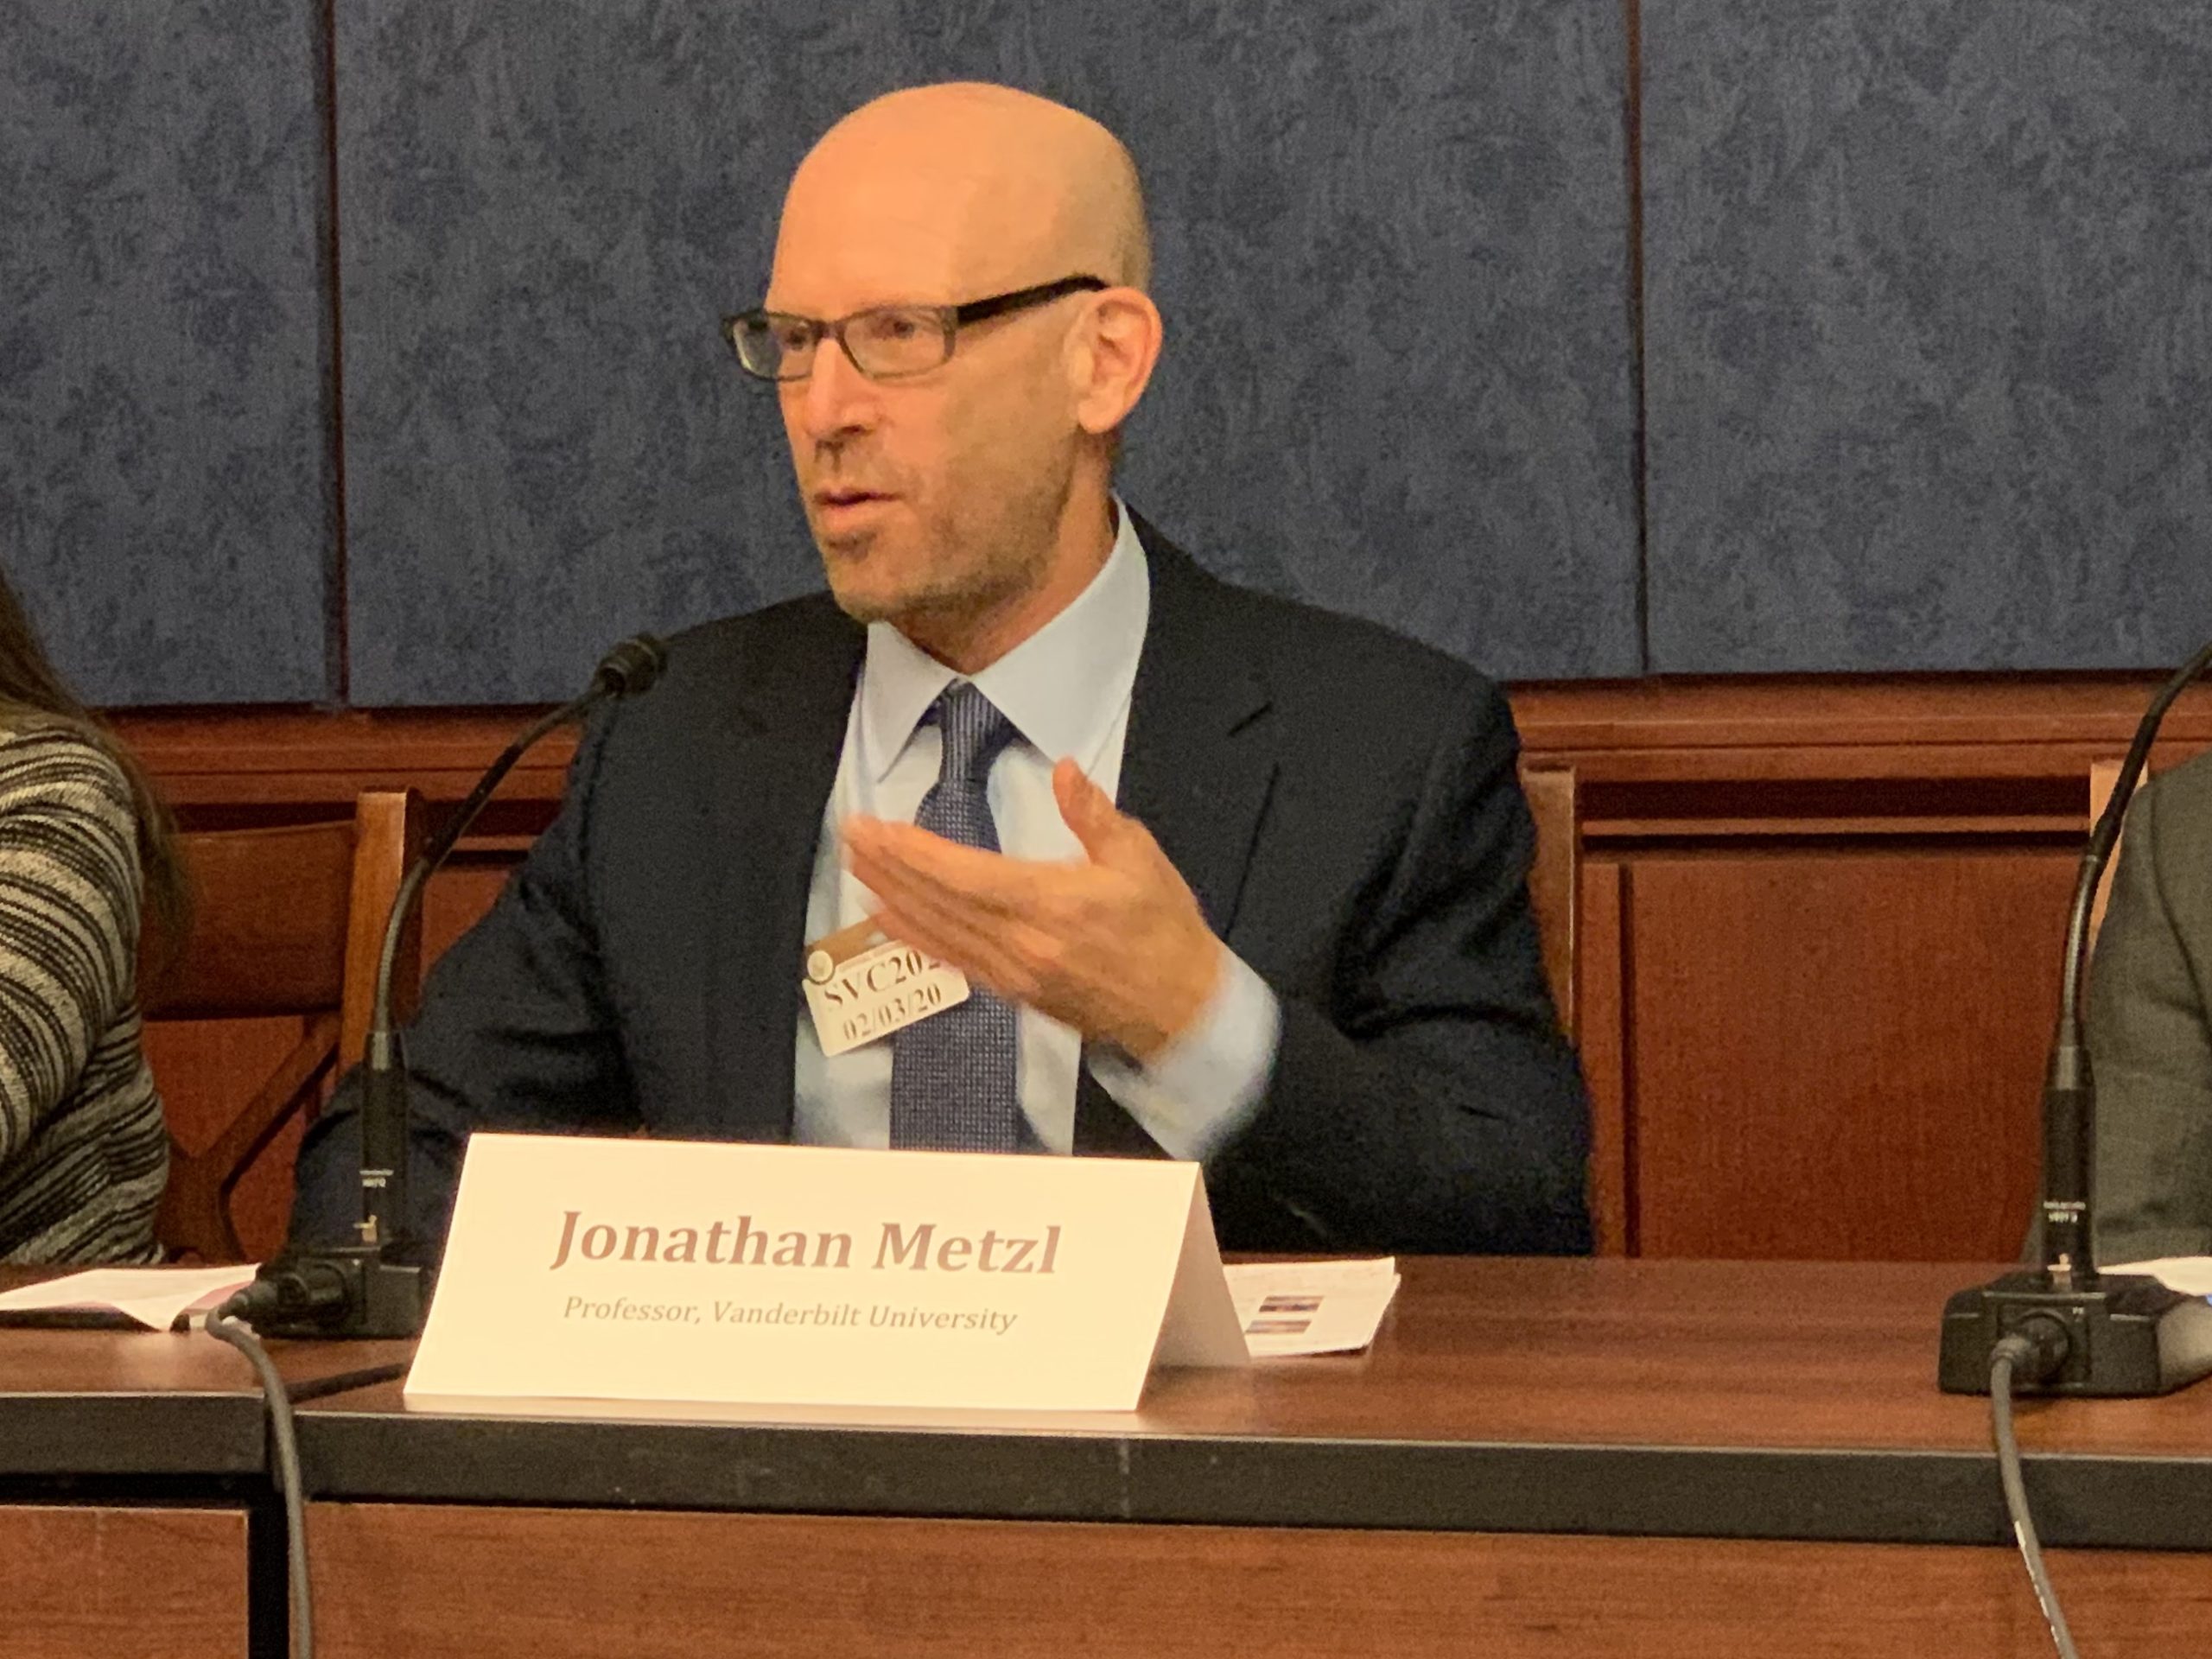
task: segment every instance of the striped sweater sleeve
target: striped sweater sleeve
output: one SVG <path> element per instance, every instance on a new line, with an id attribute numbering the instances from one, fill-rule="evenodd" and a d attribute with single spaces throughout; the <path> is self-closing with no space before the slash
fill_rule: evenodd
<path id="1" fill-rule="evenodd" d="M 0 1166 L 27 1147 L 48 1115 L 72 1096 L 93 1049 L 132 996 L 141 890 L 129 788 L 110 757 L 70 732 L 19 734 L 0 743 Z"/>

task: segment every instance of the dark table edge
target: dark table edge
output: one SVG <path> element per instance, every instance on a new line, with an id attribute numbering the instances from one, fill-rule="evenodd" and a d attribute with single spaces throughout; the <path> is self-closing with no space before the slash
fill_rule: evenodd
<path id="1" fill-rule="evenodd" d="M 1258 1437 L 1023 1433 L 334 1412 L 304 1414 L 300 1424 L 304 1484 L 312 1499 L 1039 1521 L 1984 1545 L 2011 1543 L 1993 1453 L 1974 1451 L 1363 1440 Z M 2028 1458 L 2025 1483 L 2047 1546 L 2212 1549 L 2212 1459 L 2057 1453 Z"/>
<path id="2" fill-rule="evenodd" d="M 10 1394 L 0 1402 L 0 1478 L 63 1476 L 227 1476 L 260 1473 L 265 1466 L 263 1402 L 257 1395 L 139 1392 L 93 1393 Z"/>
<path id="3" fill-rule="evenodd" d="M 266 1469 L 265 1403 L 259 1392 L 19 1391 L 0 1395 L 0 1483 L 18 1479 L 80 1477 L 225 1477 L 263 1474 Z M 296 1404 L 358 1389 L 403 1375 L 404 1364 L 389 1363 L 353 1369 L 289 1384 Z"/>

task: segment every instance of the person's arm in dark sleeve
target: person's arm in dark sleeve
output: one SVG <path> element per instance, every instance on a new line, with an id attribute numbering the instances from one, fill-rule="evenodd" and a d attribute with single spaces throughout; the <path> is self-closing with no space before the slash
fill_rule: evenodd
<path id="1" fill-rule="evenodd" d="M 1578 1062 L 1557 1027 L 1526 888 L 1535 834 L 1516 771 L 1518 741 L 1502 694 L 1484 682 L 1469 714 L 1440 737 L 1401 843 L 1379 868 L 1374 889 L 1340 944 L 1328 1007 L 1281 995 L 1280 1041 L 1264 1098 L 1250 1125 L 1209 1162 L 1209 1183 L 1227 1207 L 1269 1211 L 1289 1222 L 1280 1244 L 1456 1253 L 1580 1253 L 1592 1247 L 1586 1192 L 1589 1116 Z"/>
<path id="2" fill-rule="evenodd" d="M 608 709 L 588 728 L 572 765 L 563 804 L 486 916 L 442 957 L 427 978 L 420 1012 L 402 1039 L 410 1080 L 410 1217 L 414 1236 L 435 1250 L 443 1240 L 467 1135 L 474 1129 L 626 1133 L 639 1122 L 605 982 L 591 904 L 588 864 L 593 792 L 601 750 L 618 711 Z M 359 1214 L 359 1071 L 346 1079 L 302 1143 L 290 1233 L 294 1244 L 352 1243 Z"/>
<path id="3" fill-rule="evenodd" d="M 2168 803 L 2160 785 L 2153 783 L 2139 793 L 2129 814 L 2109 906 L 2098 938 L 2090 982 L 2089 1040 L 2097 1093 L 2095 1249 L 2100 1264 L 2212 1252 L 2212 1027 L 2195 956 L 2177 922 L 2173 883 L 2212 886 L 2212 868 L 2177 868 L 2162 814 Z M 2198 849 L 2212 842 L 2212 835 L 2193 838 Z"/>

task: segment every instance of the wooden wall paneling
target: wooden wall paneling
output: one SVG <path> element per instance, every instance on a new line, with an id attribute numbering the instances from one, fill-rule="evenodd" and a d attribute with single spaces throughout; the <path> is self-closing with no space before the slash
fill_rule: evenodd
<path id="1" fill-rule="evenodd" d="M 2123 750 L 2164 677 L 2095 674 L 1657 677 L 1633 682 L 1521 683 L 1511 689 L 1511 702 L 1527 755 L 1573 753 L 1586 778 L 1618 773 L 1634 755 L 1649 757 L 1653 770 L 1700 776 L 1734 774 L 1753 766 L 1766 775 L 1852 775 L 1839 769 L 1885 755 L 1899 760 L 1899 776 L 2045 775 L 2086 767 L 2092 759 Z M 2186 750 L 2212 743 L 2212 686 L 2199 686 L 2177 701 L 2162 730 L 2161 749 Z"/>
<path id="2" fill-rule="evenodd" d="M 1571 757 L 1585 785 L 1625 779 L 1783 779 L 1793 778 L 2054 778 L 2084 773 L 2091 762 L 2122 753 L 2159 682 L 2152 677 L 2099 675 L 1662 677 L 1634 682 L 1521 683 L 1510 689 L 1513 710 L 1529 760 Z M 361 788 L 416 786 L 432 802 L 457 800 L 537 709 L 400 710 L 156 709 L 118 711 L 113 722 L 181 804 L 269 809 L 348 804 Z M 556 799 L 575 743 L 572 734 L 555 734 L 517 767 L 493 804 Z M 2159 747 L 2159 765 L 2212 744 L 2212 685 L 2186 693 L 2168 715 Z"/>
<path id="3" fill-rule="evenodd" d="M 1516 685 L 1511 696 L 1529 765 L 1573 767 L 1583 824 L 1582 944 L 1576 982 L 1578 1039 L 1594 1100 L 1592 1195 L 1599 1244 L 1605 1250 L 2004 1257 L 2013 1252 L 2009 1212 L 2032 1185 L 2037 1078 L 2054 1008 L 2056 940 L 2086 818 L 2091 766 L 2122 753 L 2157 682 L 2141 675 L 1741 678 Z M 302 821 L 344 813 L 361 788 L 414 785 L 438 809 L 458 800 L 531 710 L 346 712 L 224 709 L 133 711 L 117 719 L 192 825 Z M 487 906 L 559 800 L 571 741 L 561 735 L 519 766 L 427 899 L 425 959 L 435 959 Z M 1859 1113 L 1834 1147 L 1923 1147 L 1936 1164 L 1883 1185 L 1874 1228 L 1859 1205 L 1868 1185 L 1854 1168 L 1833 1185 L 1808 1184 L 1819 1139 L 1765 1121 L 1781 1102 L 1798 1114 Z M 2212 743 L 2212 688 L 2199 688 L 2175 705 L 2153 762 L 2168 766 Z M 1897 1044 L 1897 1033 L 1941 991 L 1963 1037 Z M 1754 906 L 1766 935 L 1751 939 L 1728 871 L 1767 871 L 1777 884 Z M 1942 914 L 1998 926 L 2003 946 L 1974 959 L 1936 923 Z M 163 1035 L 165 1084 L 194 1065 L 230 1065 L 223 1038 L 195 1061 L 176 1058 L 184 1039 Z M 1958 1161 L 1969 1139 L 1953 1118 L 1989 1129 L 1990 1154 L 1975 1166 Z M 1834 995 L 1808 989 L 1802 963 L 1833 957 Z M 1736 1184 L 1696 1197 L 1707 1177 Z"/>
<path id="4" fill-rule="evenodd" d="M 1592 1107 L 1592 1141 L 1589 1191 L 1596 1249 L 1605 1255 L 1635 1254 L 1632 1160 L 1628 1090 L 1625 976 L 1626 868 L 1620 860 L 1586 859 L 1581 868 L 1577 997 L 1581 1016 L 1575 1038 Z"/>
<path id="5" fill-rule="evenodd" d="M 263 821 L 289 810 L 327 818 L 335 806 L 348 810 L 361 790 L 415 786 L 431 802 L 458 802 L 518 731 L 542 710 L 519 709 L 391 713 L 299 709 L 145 709 L 117 712 L 113 727 L 146 762 L 182 813 L 208 827 L 222 827 L 225 809 Z M 552 733 L 515 766 L 486 816 L 493 823 L 505 803 L 557 799 L 575 741 L 573 731 Z"/>
<path id="6" fill-rule="evenodd" d="M 1630 981 L 1638 1244 L 1645 1255 L 1930 1260 L 2004 1259 L 2016 1254 L 2034 1190 L 2039 1152 L 2036 1113 L 2075 855 L 2062 847 L 2047 850 L 1825 850 L 1649 855 L 1634 868 Z"/>
<path id="7" fill-rule="evenodd" d="M 0 1649 L 12 1659 L 244 1659 L 248 1651 L 247 1521 L 243 1510 L 78 1506 L 0 1505 L 0 1561 L 6 1562 L 6 1594 L 0 1609 Z"/>
<path id="8" fill-rule="evenodd" d="M 1581 925 L 1580 882 L 1581 842 L 1577 784 L 1571 766 L 1523 767 L 1519 778 L 1535 828 L 1534 854 L 1526 880 L 1540 938 L 1543 969 L 1562 1031 L 1572 1042 L 1577 1031 L 1579 994 L 1575 968 Z"/>
<path id="9" fill-rule="evenodd" d="M 1941 1649 L 1951 1659 L 2013 1659 L 2046 1641 L 2024 1574 L 2011 1549 L 1643 1538 L 861 1518 L 319 1503 L 308 1515 L 321 1650 L 331 1659 L 404 1652 L 421 1659 L 541 1659 L 547 1654 L 626 1656 L 884 1654 L 1150 1659 L 1393 1656 L 1528 1659 L 1621 1652 L 1669 1659 L 1751 1654 L 1894 1655 Z M 2212 1592 L 2212 1557 L 2152 1552 L 2057 1550 L 2050 1560 L 2084 1652 L 2196 1652 Z"/>

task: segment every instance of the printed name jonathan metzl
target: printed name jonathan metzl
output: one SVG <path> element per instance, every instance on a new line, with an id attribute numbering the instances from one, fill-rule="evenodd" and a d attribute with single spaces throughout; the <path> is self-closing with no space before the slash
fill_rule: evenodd
<path id="1" fill-rule="evenodd" d="M 568 1210 L 550 1271 L 561 1269 L 573 1260 L 803 1268 L 850 1268 L 853 1265 L 853 1236 L 842 1232 L 772 1231 L 755 1227 L 750 1216 L 737 1217 L 734 1225 L 718 1218 L 706 1228 L 586 1222 L 577 1210 Z M 1051 1224 L 1041 1235 L 1020 1236 L 987 1230 L 979 1235 L 938 1233 L 937 1223 L 884 1223 L 878 1229 L 873 1268 L 1022 1274 L 1053 1274 L 1062 1228 Z"/>

